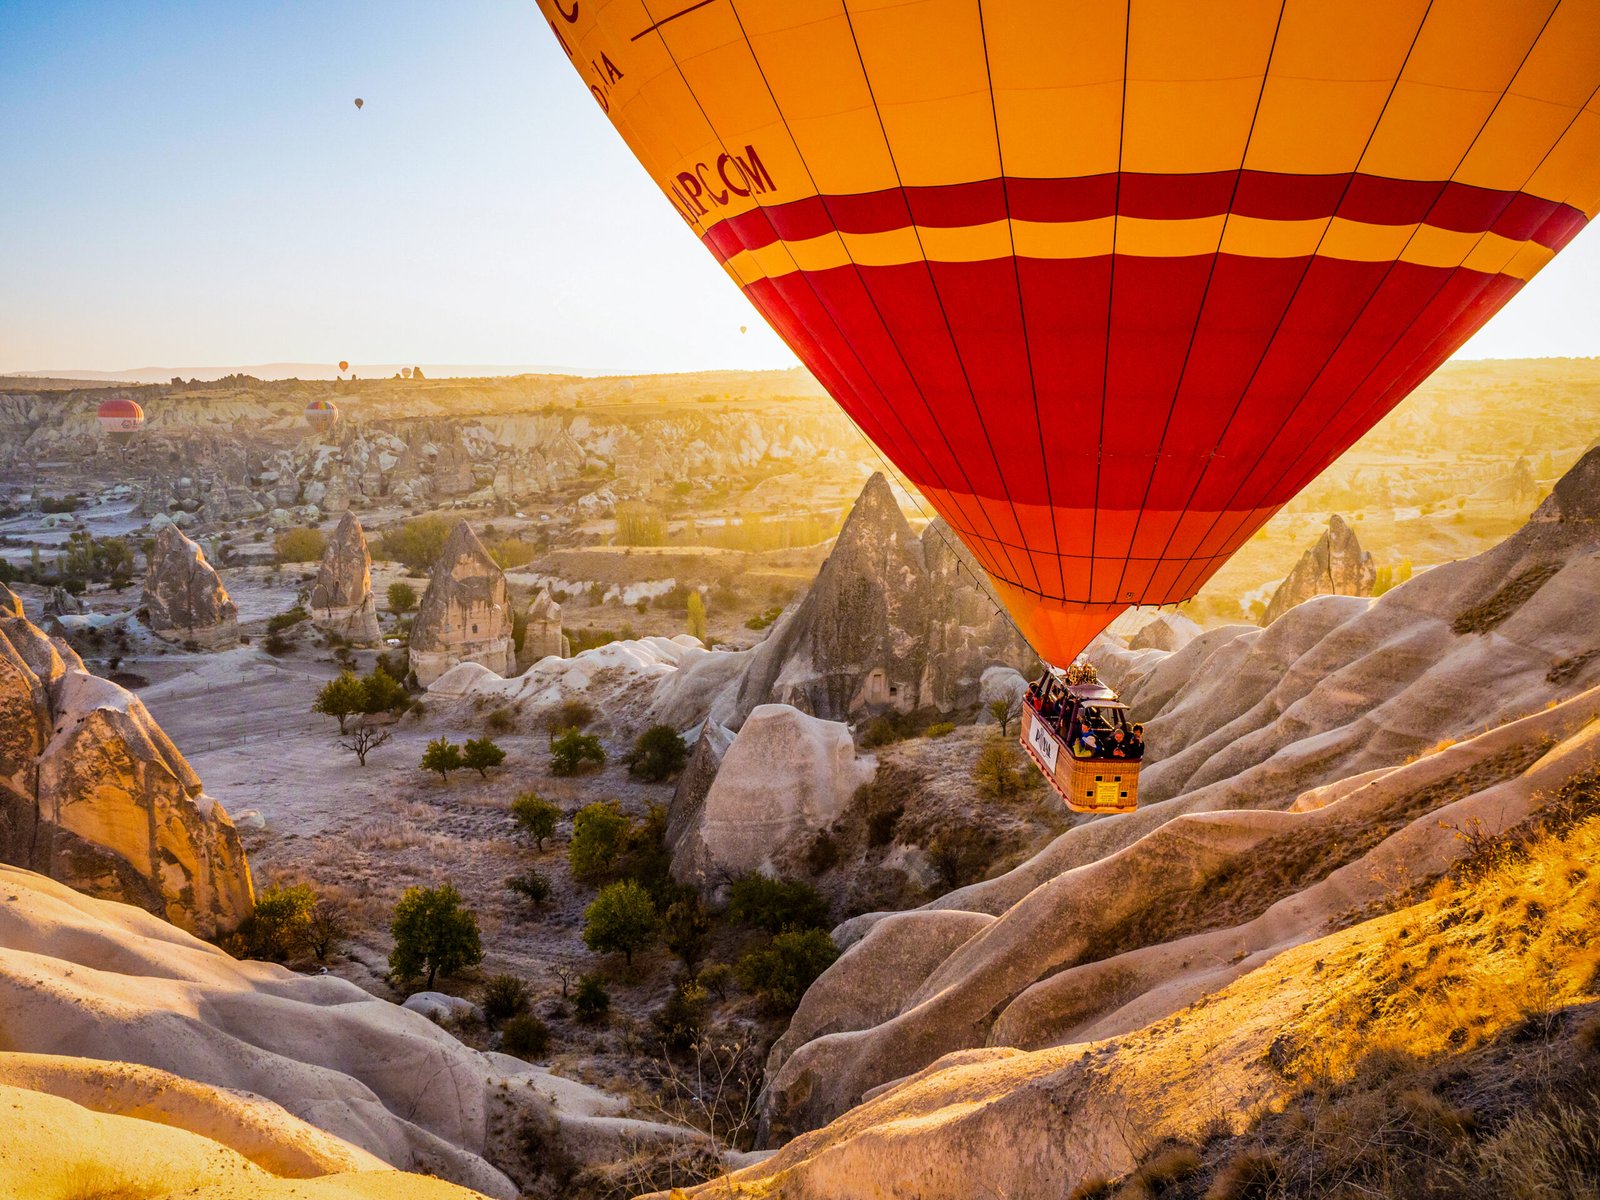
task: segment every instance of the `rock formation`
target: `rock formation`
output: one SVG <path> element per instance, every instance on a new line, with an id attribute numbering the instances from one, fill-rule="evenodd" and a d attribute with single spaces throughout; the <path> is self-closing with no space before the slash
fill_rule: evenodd
<path id="1" fill-rule="evenodd" d="M 89 673 L 71 650 L 54 642 L 24 618 L 0 618 L 0 860 L 39 871 L 91 895 L 131 903 L 208 937 L 235 928 L 253 904 L 250 874 L 235 828 L 221 805 L 205 793 L 200 779 L 136 697 L 113 683 Z"/>
<path id="2" fill-rule="evenodd" d="M 346 512 L 325 548 L 309 600 L 313 622 L 319 627 L 359 645 L 377 645 L 381 640 L 374 597 L 371 590 L 370 555 L 362 527 L 354 513 Z"/>
<path id="3" fill-rule="evenodd" d="M 334 976 L 305 976 L 272 964 L 240 961 L 136 909 L 89 899 L 34 873 L 0 865 L 0 1112 L 0 1196 L 65 1195 L 58 1190 L 10 1190 L 8 1172 L 18 1160 L 70 1163 L 72 1154 L 92 1155 L 93 1142 L 57 1137 L 19 1148 L 17 1111 L 5 1089 L 12 1085 L 105 1112 L 140 1115 L 149 1147 L 168 1130 L 189 1130 L 211 1140 L 213 1154 L 234 1145 L 269 1173 L 300 1178 L 293 1188 L 247 1177 L 238 1191 L 190 1190 L 183 1175 L 156 1187 L 75 1194 L 163 1196 L 183 1183 L 184 1194 L 231 1200 L 460 1200 L 570 1194 L 550 1165 L 601 1166 L 688 1135 L 683 1129 L 627 1118 L 625 1102 L 506 1055 L 473 1050 L 427 1019 Z M 345 1191 L 335 1181 L 308 1178 L 334 1171 L 370 1170 L 386 1167 L 424 1173 L 474 1191 L 407 1176 L 363 1174 Z M 528 1157 L 515 1144 L 535 1135 L 544 1149 Z"/>
<path id="4" fill-rule="evenodd" d="M 792 839 L 828 826 L 844 809 L 858 788 L 874 776 L 874 760 L 858 758 L 848 726 L 808 716 L 792 707 L 773 704 L 754 709 L 725 753 L 695 818 L 678 815 L 679 836 L 671 846 L 674 878 L 703 887 L 734 875 L 771 868 L 772 860 Z"/>
<path id="5" fill-rule="evenodd" d="M 14 617 L 21 618 L 25 616 L 23 605 L 20 597 L 4 583 L 0 583 L 0 618 Z"/>
<path id="6" fill-rule="evenodd" d="M 567 653 L 567 641 L 562 632 L 561 607 L 552 597 L 548 588 L 541 588 L 529 603 L 522 643 L 516 653 L 515 669 L 519 674 L 541 659 L 551 656 L 565 657 Z"/>
<path id="7" fill-rule="evenodd" d="M 859 496 L 815 582 L 797 609 L 783 618 L 757 650 L 738 692 L 734 724 L 758 704 L 781 703 L 829 720 L 844 720 L 862 711 L 947 709 L 976 702 L 982 670 L 993 664 L 1026 665 L 1033 656 L 986 590 L 981 575 L 940 522 L 933 523 L 919 536 L 912 532 L 883 474 L 873 474 Z"/>
<path id="8" fill-rule="evenodd" d="M 1328 528 L 1311 548 L 1306 551 L 1289 575 L 1274 593 L 1261 620 L 1262 625 L 1269 625 L 1289 609 L 1317 595 L 1371 596 L 1376 573 L 1370 552 L 1363 551 L 1354 532 L 1338 513 L 1329 517 Z"/>
<path id="9" fill-rule="evenodd" d="M 53 586 L 43 609 L 44 616 L 82 615 L 89 610 L 82 600 L 61 586 Z"/>
<path id="10" fill-rule="evenodd" d="M 986 1045 L 1031 1048 L 1107 1036 L 1153 1022 L 1325 929 L 1329 918 L 1436 875 L 1465 848 L 1456 831 L 1475 819 L 1506 829 L 1600 765 L 1600 629 L 1592 619 L 1600 578 L 1600 461 L 1599 449 L 1578 463 L 1524 528 L 1484 555 L 1428 570 L 1376 599 L 1323 595 L 1298 606 L 1267 628 L 1237 626 L 1202 633 L 1176 652 L 1129 651 L 1101 639 L 1090 652 L 1147 725 L 1140 812 L 1079 824 L 1003 875 L 950 892 L 926 908 L 997 916 L 914 984 L 888 1019 L 857 1003 L 875 987 L 905 989 L 908 967 L 899 952 L 848 954 L 818 1000 L 801 1003 L 819 1034 L 774 1063 L 765 1116 L 773 1140 L 829 1120 L 880 1086 L 925 1070 L 941 1056 Z M 1221 896 L 1249 896 L 1219 923 Z M 875 927 L 882 915 L 850 921 L 850 937 Z M 831 1011 L 825 995 L 845 997 Z"/>
<path id="11" fill-rule="evenodd" d="M 418 681 L 425 688 L 456 664 L 472 661 L 506 677 L 515 673 L 515 652 L 509 596 L 505 576 L 464 519 L 456 525 L 430 572 L 430 580 L 411 630 L 409 659 Z"/>
<path id="12" fill-rule="evenodd" d="M 210 566 L 199 546 L 174 525 L 162 526 L 151 553 L 142 602 L 151 631 L 163 640 L 197 644 L 211 650 L 233 645 L 238 641 L 237 610 L 215 570 Z"/>

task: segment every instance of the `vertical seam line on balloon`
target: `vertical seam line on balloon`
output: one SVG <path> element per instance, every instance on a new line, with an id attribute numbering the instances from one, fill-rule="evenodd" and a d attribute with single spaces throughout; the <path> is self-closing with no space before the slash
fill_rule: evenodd
<path id="1" fill-rule="evenodd" d="M 1012 223 L 1002 137 L 998 119 L 998 107 L 991 62 L 988 50 L 982 0 L 977 0 L 977 13 L 991 102 L 998 164 L 1014 278 L 1016 285 L 1019 322 L 1026 358 L 1045 489 L 1045 507 L 1050 516 L 1054 556 L 1058 570 L 1058 585 L 1061 599 L 1067 599 L 1054 497 L 1050 481 L 1049 456 L 1043 432 L 1037 382 L 1027 321 L 1024 294 L 1020 279 L 1020 263 L 1017 257 L 1015 231 Z"/>
<path id="2" fill-rule="evenodd" d="M 1180 511 L 1186 512 L 1195 501 L 1226 436 L 1244 405 L 1245 401 L 1299 297 L 1301 289 L 1317 258 L 1317 254 L 1345 199 L 1400 84 L 1407 66 L 1430 16 L 1434 0 L 1429 0 L 1398 71 L 1378 115 L 1358 157 L 1356 167 L 1347 178 L 1316 245 L 1308 255 L 1294 289 L 1246 382 L 1242 388 L 1228 417 L 1216 436 L 1216 442 Z M 1215 524 L 1215 520 L 1195 544 L 1190 558 L 1203 558 L 1199 552 Z M 1180 526 L 1175 523 L 1158 557 L 1165 559 Z M 1176 587 L 1186 571 L 1174 580 L 1174 591 L 1182 591 Z"/>
<path id="3" fill-rule="evenodd" d="M 1012 561 L 1008 545 L 1001 537 L 986 509 L 962 466 L 948 437 L 940 425 L 936 416 L 902 351 L 877 301 L 868 284 L 859 264 L 855 260 L 841 236 L 840 242 L 844 249 L 847 258 L 855 272 L 859 284 L 882 328 L 886 339 L 894 349 L 908 380 L 926 412 L 930 426 L 938 433 L 940 439 L 944 444 L 951 461 L 966 486 L 968 495 L 979 516 L 989 523 L 994 542 L 1004 553 L 1005 558 L 1015 573 L 1015 565 Z M 840 341 L 848 346 L 862 368 L 862 373 L 879 393 L 884 409 L 893 415 L 905 434 L 908 445 L 918 447 L 926 464 L 942 490 L 953 498 L 955 493 L 945 482 L 941 472 L 935 468 L 932 460 L 925 451 L 921 451 L 917 439 L 912 436 L 910 430 L 900 418 L 895 406 L 889 402 L 888 398 L 874 380 L 855 350 L 853 342 L 847 337 L 813 285 L 806 275 L 807 285 L 816 297 L 820 307 L 829 313 L 830 318 L 839 334 Z M 799 160 L 808 177 L 814 191 L 821 197 L 814 174 L 807 163 L 785 115 L 777 101 L 766 73 L 761 64 L 738 13 L 736 4 L 730 0 L 730 9 L 744 39 L 752 61 L 761 77 L 774 109 L 783 125 Z M 823 198 L 824 211 L 828 213 L 830 223 L 833 219 L 831 207 L 826 198 Z M 679 74 L 693 98 L 694 93 L 680 67 Z M 663 37 L 663 46 L 676 65 L 676 60 Z M 716 132 L 702 106 L 701 111 L 713 133 Z M 970 532 L 980 542 L 984 540 L 974 529 Z M 758 206 L 766 208 L 758 199 Z M 995 562 L 998 567 L 1000 558 L 996 558 Z M 863 77 L 866 70 L 863 63 Z M 698 106 L 699 101 L 695 98 Z"/>
<path id="4" fill-rule="evenodd" d="M 1085 603 L 1095 603 L 1094 582 L 1095 568 L 1098 551 L 1098 527 L 1099 503 L 1105 456 L 1105 418 L 1113 337 L 1114 300 L 1117 257 L 1117 237 L 1126 135 L 1126 112 L 1129 66 L 1131 58 L 1132 0 L 1127 0 L 1125 11 L 1124 40 L 1124 54 L 1121 95 L 1119 105 L 1117 168 L 1112 218 L 1112 232 L 1108 282 L 1102 384 L 1096 446 L 1094 499 L 1091 511 L 1091 538 Z"/>
<path id="5" fill-rule="evenodd" d="M 1308 441 L 1306 449 L 1293 459 L 1280 474 L 1273 484 L 1274 488 L 1278 486 L 1286 479 L 1293 479 L 1298 474 L 1304 474 L 1306 455 L 1308 451 L 1342 413 L 1337 411 L 1330 415 L 1316 435 Z M 1585 110 L 1588 104 L 1593 102 L 1595 95 L 1600 94 L 1600 87 L 1597 87 L 1590 95 L 1584 105 L 1580 106 L 1561 134 L 1527 175 L 1530 181 L 1544 163 L 1565 138 Z M 1352 390 L 1352 394 L 1364 388 L 1384 361 L 1398 347 L 1406 331 L 1402 329 L 1400 333 L 1396 334 L 1382 354 L 1377 357 L 1367 372 Z M 1419 313 L 1427 310 L 1438 298 L 1450 281 L 1462 267 L 1458 267 L 1449 270 L 1429 297 L 1419 308 Z M 1375 398 L 1360 411 L 1355 420 L 1355 425 L 1358 426 L 1363 423 L 1371 412 L 1383 402 L 1381 396 Z M 1414 365 L 1417 360 L 1425 356 L 1433 346 L 1437 345 L 1438 338 L 1434 338 L 1423 344 L 1416 355 L 1409 361 L 1408 366 Z M 1481 245 L 1487 234 L 1480 234 L 1477 245 Z M 1482 136 L 1483 130 L 1487 128 L 1488 120 L 1486 120 L 1483 129 L 1480 129 L 1478 136 Z M 1388 273 L 1386 272 L 1384 280 L 1380 281 L 1379 288 L 1387 281 Z M 1510 84 L 1501 98 L 1510 91 Z M 1518 74 L 1520 74 L 1522 66 L 1518 66 Z M 1464 153 L 1461 162 L 1465 161 L 1466 155 Z M 1544 32 L 1542 28 L 1540 34 L 1541 38 Z M 1539 39 L 1535 38 L 1535 47 Z M 1527 62 L 1525 55 L 1523 66 Z M 1492 119 L 1493 111 L 1488 118 Z M 1471 145 L 1466 152 L 1470 153 Z M 1530 55 L 1534 47 L 1530 47 Z M 1515 82 L 1515 74 L 1511 82 Z M 1475 144 L 1478 137 L 1474 137 Z M 1460 162 L 1456 170 L 1460 169 Z M 1378 289 L 1374 289 L 1375 296 Z M 1391 264 L 1390 271 L 1394 268 Z M 1498 100 L 1496 106 L 1498 109 Z"/>
<path id="6" fill-rule="evenodd" d="M 996 480 L 1013 515 L 1013 520 L 1021 540 L 1022 527 L 1015 503 L 1009 492 L 993 441 L 982 414 L 960 346 L 954 334 L 931 263 L 922 242 L 921 232 L 913 220 L 911 225 L 933 294 L 968 392 L 973 412 L 988 447 L 995 470 Z M 893 149 L 881 114 L 878 110 L 875 93 L 851 19 L 848 0 L 844 0 L 842 7 L 847 27 L 857 54 L 858 60 L 888 158 L 909 213 L 910 207 Z M 1042 582 L 1030 555 L 1024 548 L 1023 557 L 1034 577 L 1038 594 L 1043 595 Z M 1023 578 L 1012 563 L 1019 585 Z M 1011 557 L 1008 548 L 1006 556 L 1009 562 Z"/>
<path id="7" fill-rule="evenodd" d="M 1288 0 L 1283 0 L 1262 74 L 1262 82 L 1240 156 L 1240 161 L 1218 236 L 1216 251 L 1212 256 L 1201 298 L 1196 310 L 1195 321 L 1151 465 L 1143 497 L 1129 538 L 1128 552 L 1115 590 L 1120 594 L 1126 579 L 1127 570 L 1161 462 L 1161 454 L 1178 406 L 1216 272 L 1226 237 L 1227 228 L 1249 158 L 1249 149 L 1261 110 Z"/>
<path id="8" fill-rule="evenodd" d="M 1401 251 L 1388 264 L 1381 277 L 1348 325 L 1316 374 L 1299 396 L 1284 421 L 1262 449 L 1251 468 L 1251 473 L 1264 461 L 1267 455 L 1280 439 L 1289 422 L 1300 409 L 1306 398 L 1315 387 L 1337 354 L 1338 348 L 1366 313 L 1372 302 L 1382 290 L 1392 274 L 1400 257 L 1415 237 L 1417 230 L 1413 229 Z M 1557 0 L 1546 16 L 1539 30 L 1531 41 L 1517 67 L 1512 73 L 1502 91 L 1477 131 L 1462 153 L 1456 166 L 1445 180 L 1440 183 L 1438 191 L 1427 212 L 1416 228 L 1420 229 L 1427 221 L 1427 217 L 1432 213 L 1447 190 L 1448 184 L 1460 170 L 1483 134 L 1492 122 L 1495 115 L 1541 41 L 1552 19 L 1564 0 Z M 1295 467 L 1303 458 L 1305 452 L 1301 453 L 1275 478 L 1268 492 L 1273 490 L 1292 474 Z M 1220 508 L 1197 546 L 1197 550 L 1205 539 L 1211 536 L 1222 520 L 1223 513 L 1227 511 L 1227 505 Z M 1307 448 L 1314 444 L 1316 439 L 1323 435 L 1339 414 L 1337 408 L 1325 421 L 1314 437 L 1308 440 Z M 1245 480 L 1249 477 L 1250 471 L 1243 476 L 1228 501 L 1228 505 L 1234 503 L 1243 489 Z M 1362 381 L 1363 385 L 1390 351 L 1386 351 L 1384 356 L 1379 356 Z M 1441 282 L 1440 288 L 1436 289 L 1434 295 L 1419 311 L 1425 311 L 1426 307 L 1443 290 L 1444 282 Z M 1447 273 L 1445 281 L 1461 268 L 1458 266 Z M 1243 521 L 1235 521 L 1233 528 L 1234 533 L 1242 525 Z M 1391 344 L 1390 352 L 1399 341 L 1399 335 Z M 1383 123 L 1381 114 L 1377 125 Z M 1373 132 L 1375 137 L 1377 129 L 1376 125 Z M 1362 160 L 1367 150 L 1363 149 Z M 1402 66 L 1402 77 L 1405 70 Z M 1367 145 L 1370 147 L 1370 137 Z M 1273 507 L 1279 508 L 1281 504 Z"/>

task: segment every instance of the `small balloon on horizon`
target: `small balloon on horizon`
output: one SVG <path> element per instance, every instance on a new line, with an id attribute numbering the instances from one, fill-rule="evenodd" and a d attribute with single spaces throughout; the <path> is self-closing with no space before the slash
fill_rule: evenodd
<path id="1" fill-rule="evenodd" d="M 364 100 L 359 97 L 354 99 L 354 105 L 358 110 L 362 109 L 364 105 Z"/>

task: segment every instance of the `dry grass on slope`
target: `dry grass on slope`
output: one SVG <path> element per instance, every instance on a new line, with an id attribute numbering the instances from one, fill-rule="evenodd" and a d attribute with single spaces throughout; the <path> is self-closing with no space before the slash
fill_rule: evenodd
<path id="1" fill-rule="evenodd" d="M 1573 779 L 1534 821 L 1499 838 L 1466 831 L 1474 847 L 1426 902 L 1357 927 L 1311 970 L 1326 982 L 1328 1002 L 1306 1006 L 1265 1049 L 1266 1064 L 1282 1081 L 1282 1094 L 1236 1134 L 1219 1121 L 1208 1138 L 1169 1141 L 1147 1150 L 1136 1170 L 1117 1181 L 1083 1180 L 1072 1194 L 1078 1200 L 1322 1200 L 1447 1197 L 1465 1200 L 1600 1200 L 1600 938 L 1600 774 Z"/>

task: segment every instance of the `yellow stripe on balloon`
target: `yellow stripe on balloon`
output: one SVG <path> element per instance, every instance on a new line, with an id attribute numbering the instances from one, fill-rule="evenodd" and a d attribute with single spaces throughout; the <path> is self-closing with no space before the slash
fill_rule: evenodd
<path id="1" fill-rule="evenodd" d="M 1125 217 L 1054 223 L 1003 220 L 965 227 L 908 227 L 872 234 L 832 234 L 741 251 L 727 259 L 726 268 L 744 285 L 762 278 L 779 278 L 797 271 L 819 272 L 847 266 L 890 267 L 925 261 L 948 263 L 991 261 L 1012 257 L 1053 260 L 1095 257 L 1113 252 L 1150 259 L 1208 255 L 1220 252 L 1243 257 L 1286 258 L 1315 255 L 1329 259 L 1360 262 L 1396 261 L 1445 269 L 1460 267 L 1530 279 L 1555 253 L 1537 242 L 1521 242 L 1491 233 L 1461 232 L 1425 225 L 1391 225 L 1356 222 L 1343 219 L 1292 221 L 1220 216 L 1167 221 Z"/>

